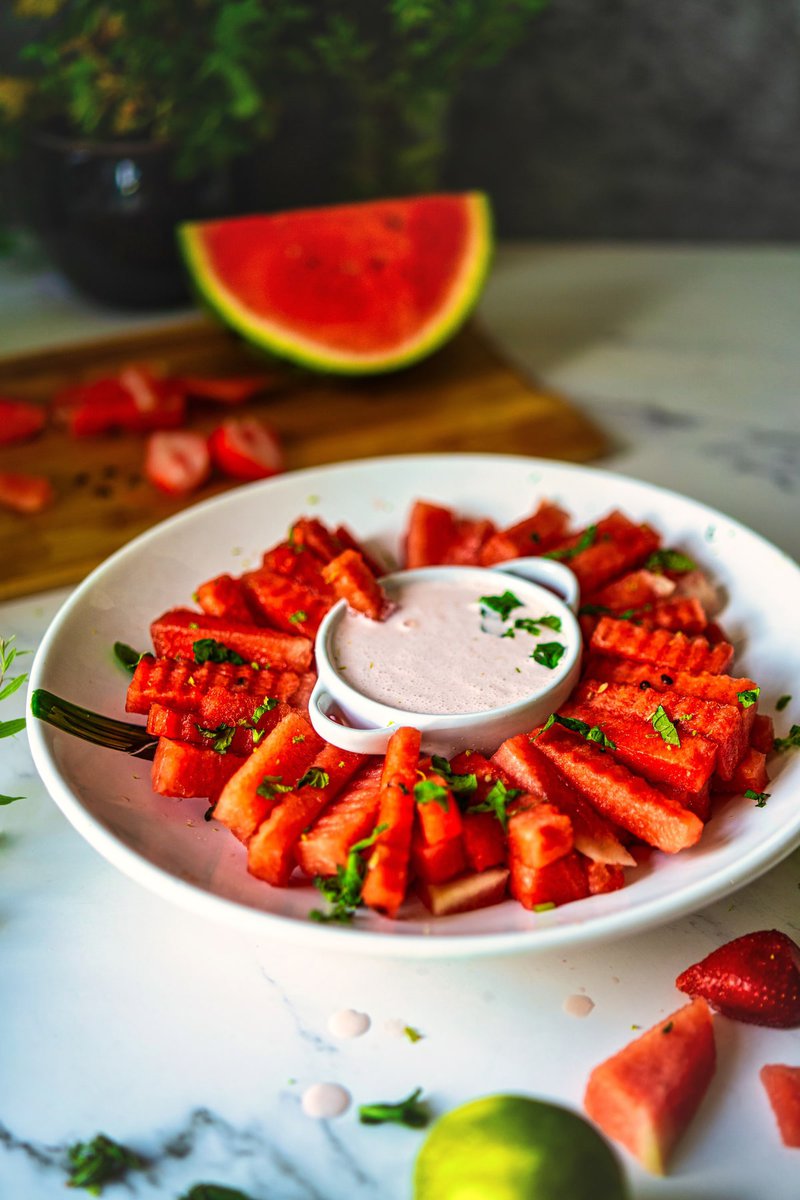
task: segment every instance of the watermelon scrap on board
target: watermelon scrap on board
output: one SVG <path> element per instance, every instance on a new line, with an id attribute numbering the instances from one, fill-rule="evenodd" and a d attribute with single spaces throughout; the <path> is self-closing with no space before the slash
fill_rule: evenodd
<path id="1" fill-rule="evenodd" d="M 486 196 L 476 192 L 419 196 L 182 224 L 177 234 L 186 265 L 200 294 L 223 321 L 260 348 L 318 370 L 348 374 L 384 372 L 409 365 L 434 351 L 456 331 L 476 302 L 487 274 L 492 242 L 490 208 Z"/>

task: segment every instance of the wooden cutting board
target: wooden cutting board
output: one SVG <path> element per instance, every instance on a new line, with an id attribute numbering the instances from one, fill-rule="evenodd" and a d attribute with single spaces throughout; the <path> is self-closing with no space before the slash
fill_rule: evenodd
<path id="1" fill-rule="evenodd" d="M 578 461 L 590 460 L 606 448 L 605 436 L 562 398 L 521 380 L 474 325 L 468 326 L 435 356 L 405 371 L 367 379 L 335 379 L 271 364 L 218 325 L 201 317 L 168 329 L 0 360 L 0 394 L 47 403 L 60 388 L 113 373 L 130 362 L 145 362 L 161 372 L 212 376 L 275 371 L 277 384 L 268 394 L 234 410 L 200 403 L 191 410 L 190 426 L 206 432 L 227 415 L 261 416 L 275 426 L 283 439 L 288 469 L 379 455 L 434 451 L 475 451 L 519 453 Z M 163 496 L 142 477 L 143 439 L 133 435 L 77 440 L 52 427 L 43 436 L 29 443 L 0 448 L 0 470 L 48 474 L 57 492 L 56 502 L 41 515 L 24 517 L 0 511 L 0 600 L 80 581 L 93 567 L 138 533 L 193 503 L 233 485 L 218 478 L 185 501 Z"/>

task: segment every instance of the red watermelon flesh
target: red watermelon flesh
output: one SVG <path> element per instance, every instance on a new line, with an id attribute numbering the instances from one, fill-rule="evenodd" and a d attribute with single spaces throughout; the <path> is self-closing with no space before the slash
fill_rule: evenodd
<path id="1" fill-rule="evenodd" d="M 791 1148 L 800 1148 L 800 1067 L 781 1064 L 767 1064 L 760 1070 L 760 1078 L 765 1089 L 776 1119 L 783 1144 Z"/>
<path id="2" fill-rule="evenodd" d="M 435 349 L 456 329 L 473 305 L 485 278 L 491 242 L 489 207 L 485 197 L 478 193 L 432 195 L 186 224 L 178 231 L 183 253 L 197 287 L 222 319 L 262 347 L 317 368 L 348 373 L 383 371 L 408 364 Z"/>
<path id="3" fill-rule="evenodd" d="M 594 1069 L 590 1076 L 584 1099 L 585 1110 L 605 1134 L 623 1145 L 651 1172 L 664 1175 L 673 1149 L 698 1109 L 715 1070 L 716 1058 L 711 1012 L 705 1000 L 695 1000 L 662 1021 Z"/>

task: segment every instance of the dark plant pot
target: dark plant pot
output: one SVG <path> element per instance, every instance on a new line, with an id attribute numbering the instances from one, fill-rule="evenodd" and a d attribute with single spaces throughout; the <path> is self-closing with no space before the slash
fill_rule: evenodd
<path id="1" fill-rule="evenodd" d="M 75 287 L 89 297 L 112 306 L 143 309 L 179 305 L 189 298 L 187 277 L 176 247 L 174 226 L 181 221 L 225 216 L 234 211 L 228 175 L 223 171 L 186 181 L 174 179 L 172 150 L 168 145 L 144 141 L 93 143 L 42 132 L 30 141 L 23 164 L 28 219 L 55 264 Z"/>

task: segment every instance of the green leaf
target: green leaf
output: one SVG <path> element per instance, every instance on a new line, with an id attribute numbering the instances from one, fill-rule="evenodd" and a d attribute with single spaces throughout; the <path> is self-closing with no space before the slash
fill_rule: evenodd
<path id="1" fill-rule="evenodd" d="M 414 785 L 414 797 L 416 802 L 422 806 L 432 802 L 438 804 L 445 812 L 449 811 L 449 794 L 448 789 L 432 780 L 425 779 Z"/>
<path id="2" fill-rule="evenodd" d="M 306 786 L 317 789 L 321 789 L 329 786 L 330 778 L 328 772 L 319 767 L 311 766 L 300 779 L 296 785 L 298 789 Z"/>
<path id="3" fill-rule="evenodd" d="M 737 698 L 743 708 L 748 708 L 756 703 L 760 694 L 760 686 L 755 688 L 742 691 L 737 694 Z"/>
<path id="4" fill-rule="evenodd" d="M 14 736 L 24 730 L 26 725 L 26 719 L 23 717 L 0 722 L 0 738 Z"/>
<path id="5" fill-rule="evenodd" d="M 554 669 L 566 651 L 565 645 L 557 642 L 551 642 L 547 643 L 541 643 L 535 647 L 531 656 L 537 663 L 550 669 Z"/>
<path id="6" fill-rule="evenodd" d="M 597 526 L 592 524 L 583 533 L 576 544 L 572 547 L 558 548 L 545 552 L 542 557 L 562 561 L 570 561 L 594 544 L 597 536 Z"/>
<path id="7" fill-rule="evenodd" d="M 782 738 L 775 738 L 773 745 L 775 751 L 782 752 L 789 749 L 800 748 L 800 725 L 794 723 L 790 729 L 789 736 Z"/>
<path id="8" fill-rule="evenodd" d="M 403 1029 L 404 1036 L 413 1044 L 423 1040 L 424 1036 L 418 1029 L 407 1024 Z"/>
<path id="9" fill-rule="evenodd" d="M 200 735 L 206 739 L 214 739 L 212 748 L 216 753 L 225 754 L 229 750 L 237 726 L 224 723 L 220 723 L 215 729 L 207 728 L 195 723 L 195 727 Z"/>
<path id="10" fill-rule="evenodd" d="M 598 725 L 591 726 L 587 723 L 578 719 L 567 717 L 554 713 L 549 716 L 542 729 L 542 733 L 554 724 L 558 724 L 570 730 L 579 734 L 587 740 L 596 744 L 602 749 L 617 749 L 616 745 L 602 730 Z"/>
<path id="11" fill-rule="evenodd" d="M 677 746 L 681 745 L 680 737 L 676 728 L 664 709 L 660 704 L 652 714 L 650 719 L 654 729 L 666 743 Z"/>
<path id="12" fill-rule="evenodd" d="M 252 1198 L 238 1189 L 212 1183 L 200 1183 L 193 1185 L 179 1200 L 252 1200 Z"/>
<path id="13" fill-rule="evenodd" d="M 423 1088 L 417 1088 L 408 1097 L 396 1103 L 378 1102 L 358 1106 L 359 1122 L 370 1125 L 393 1123 L 399 1124 L 412 1128 L 423 1128 L 428 1124 L 430 1117 L 427 1106 L 419 1101 Z"/>
<path id="14" fill-rule="evenodd" d="M 500 595 L 487 595 L 481 596 L 479 602 L 484 609 L 497 613 L 503 621 L 507 621 L 514 608 L 523 606 L 521 601 L 511 592 L 507 590 Z"/>
<path id="15" fill-rule="evenodd" d="M 12 796 L 0 795 L 0 806 L 5 806 L 20 800 L 25 799 L 21 796 Z"/>
<path id="16" fill-rule="evenodd" d="M 681 552 L 673 549 L 660 549 L 652 553 L 645 562 L 645 569 L 655 572 L 687 573 L 696 569 L 696 563 Z"/>
<path id="17" fill-rule="evenodd" d="M 265 713 L 273 711 L 278 706 L 278 701 L 276 698 L 266 697 L 262 703 L 254 709 L 251 720 L 252 724 L 255 725 Z"/>
<path id="18" fill-rule="evenodd" d="M 502 780 L 497 780 L 488 793 L 484 801 L 467 807 L 467 812 L 492 812 L 500 823 L 505 832 L 508 826 L 507 806 L 522 793 L 522 789 L 507 788 Z"/>
<path id="19" fill-rule="evenodd" d="M 245 665 L 246 660 L 239 654 L 222 643 L 212 638 L 203 638 L 193 643 L 193 650 L 195 662 L 200 663 L 211 662 L 220 663 L 227 662 L 237 665 Z"/>
<path id="20" fill-rule="evenodd" d="M 290 623 L 295 623 L 295 624 L 304 622 L 308 620 L 307 611 L 300 609 L 293 612 L 288 618 Z"/>
<path id="21" fill-rule="evenodd" d="M 337 866 L 337 876 L 331 878 L 318 876 L 313 879 L 314 884 L 331 906 L 327 913 L 314 908 L 309 914 L 311 919 L 321 923 L 350 923 L 360 903 L 366 866 L 362 856 L 364 851 L 370 848 L 381 834 L 389 827 L 383 822 L 373 830 L 372 834 L 357 842 L 350 848 L 345 867 Z"/>
<path id="22" fill-rule="evenodd" d="M 127 644 L 120 641 L 116 641 L 113 646 L 113 653 L 119 664 L 133 675 L 138 664 L 147 652 L 138 652 Z"/>
<path id="23" fill-rule="evenodd" d="M 6 699 L 20 689 L 27 679 L 27 674 L 23 674 L 14 677 L 6 683 L 4 687 L 0 690 L 0 701 Z"/>
<path id="24" fill-rule="evenodd" d="M 68 1186 L 75 1188 L 84 1188 L 99 1196 L 103 1185 L 124 1179 L 129 1171 L 143 1169 L 146 1165 L 145 1161 L 137 1154 L 103 1134 L 99 1134 L 90 1142 L 78 1142 L 68 1148 L 69 1173 Z"/>
<path id="25" fill-rule="evenodd" d="M 780 712 L 784 711 L 793 698 L 790 694 L 784 694 L 776 700 L 775 707 L 776 711 Z"/>
<path id="26" fill-rule="evenodd" d="M 758 792 L 752 789 L 746 789 L 744 792 L 744 798 L 750 799 L 755 801 L 757 807 L 765 807 L 767 802 L 771 795 L 770 793 L 762 792 Z"/>
<path id="27" fill-rule="evenodd" d="M 477 788 L 477 776 L 473 773 L 466 773 L 458 774 L 452 772 L 449 761 L 442 756 L 432 755 L 431 762 L 433 770 L 444 778 L 451 791 L 455 794 L 464 794 L 474 792 Z"/>
<path id="28" fill-rule="evenodd" d="M 256 790 L 256 794 L 268 799 L 274 799 L 276 795 L 291 792 L 293 789 L 291 785 L 282 784 L 282 775 L 264 775 Z"/>

